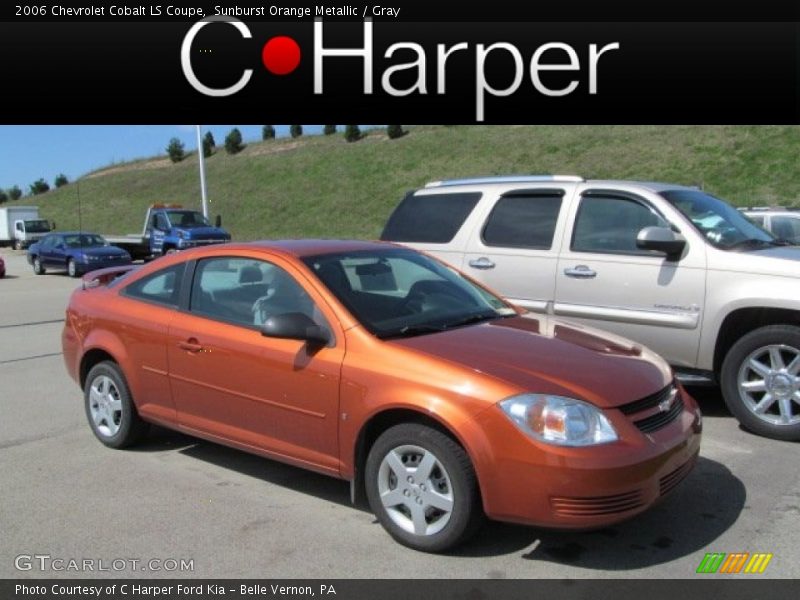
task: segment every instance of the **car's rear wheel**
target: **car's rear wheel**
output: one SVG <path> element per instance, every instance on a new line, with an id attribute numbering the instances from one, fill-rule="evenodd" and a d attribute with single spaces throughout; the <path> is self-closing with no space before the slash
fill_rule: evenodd
<path id="1" fill-rule="evenodd" d="M 37 256 L 33 258 L 33 270 L 35 274 L 40 275 L 45 274 L 45 270 L 41 262 L 40 258 Z"/>
<path id="2" fill-rule="evenodd" d="M 722 390 L 727 406 L 743 426 L 757 434 L 774 439 L 793 441 L 800 440 L 800 327 L 788 325 L 773 325 L 759 328 L 749 333 L 736 342 L 725 357 L 721 373 Z"/>
<path id="3" fill-rule="evenodd" d="M 74 278 L 78 276 L 76 265 L 74 260 L 72 259 L 68 259 L 67 266 L 67 271 L 69 276 Z"/>
<path id="4" fill-rule="evenodd" d="M 426 552 L 440 552 L 463 542 L 477 530 L 483 519 L 483 515 L 477 481 L 471 462 L 463 448 L 448 436 L 430 427 L 418 424 L 408 423 L 392 427 L 378 437 L 369 452 L 365 472 L 367 496 L 372 510 L 380 522 L 395 540 L 409 547 Z"/>
<path id="5" fill-rule="evenodd" d="M 130 393 L 127 383 L 118 365 L 110 361 L 104 361 L 94 366 L 87 376 L 85 386 L 85 408 L 88 421 L 96 437 L 105 445 L 115 448 L 124 448 L 137 442 L 146 432 L 148 426 L 139 416 Z"/>

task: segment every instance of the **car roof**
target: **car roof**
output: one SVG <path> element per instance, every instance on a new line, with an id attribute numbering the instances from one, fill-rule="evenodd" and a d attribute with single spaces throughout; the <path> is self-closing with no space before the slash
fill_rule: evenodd
<path id="1" fill-rule="evenodd" d="M 543 183 L 587 185 L 601 187 L 609 187 L 630 186 L 647 189 L 656 193 L 667 190 L 681 190 L 702 191 L 699 187 L 665 182 L 609 179 L 584 179 L 578 176 L 570 175 L 515 175 L 513 176 L 494 176 L 439 180 L 427 183 L 423 189 L 430 191 L 455 187 L 482 187 L 489 186 L 518 187 L 527 183 Z"/>
<path id="2" fill-rule="evenodd" d="M 400 246 L 388 242 L 357 240 L 327 239 L 288 239 L 284 240 L 263 240 L 246 243 L 228 243 L 223 246 L 231 250 L 260 248 L 298 257 L 372 250 L 384 250 L 388 248 L 399 248 Z"/>

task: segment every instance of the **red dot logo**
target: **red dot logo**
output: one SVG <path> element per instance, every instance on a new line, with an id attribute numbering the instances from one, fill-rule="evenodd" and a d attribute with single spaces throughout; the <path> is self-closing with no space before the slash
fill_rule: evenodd
<path id="1" fill-rule="evenodd" d="M 262 50 L 262 61 L 267 70 L 276 75 L 285 75 L 290 73 L 296 69 L 299 64 L 301 57 L 301 51 L 299 46 L 295 40 L 287 36 L 277 36 L 267 41 Z"/>

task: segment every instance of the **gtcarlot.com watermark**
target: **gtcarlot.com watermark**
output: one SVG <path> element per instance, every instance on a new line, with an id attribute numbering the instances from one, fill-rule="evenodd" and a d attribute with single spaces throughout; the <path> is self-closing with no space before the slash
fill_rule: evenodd
<path id="1" fill-rule="evenodd" d="M 19 571 L 60 572 L 79 572 L 83 573 L 104 572 L 129 572 L 133 571 L 142 572 L 194 572 L 194 559 L 176 558 L 151 558 L 147 559 L 135 558 L 80 558 L 58 557 L 47 554 L 20 554 L 15 557 L 14 566 Z"/>

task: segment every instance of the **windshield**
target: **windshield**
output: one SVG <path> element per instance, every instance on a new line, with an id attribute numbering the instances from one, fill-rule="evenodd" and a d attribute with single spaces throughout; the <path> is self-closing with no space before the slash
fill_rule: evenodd
<path id="1" fill-rule="evenodd" d="M 171 227 L 189 228 L 209 226 L 209 223 L 205 217 L 199 212 L 186 210 L 187 211 L 172 210 L 167 213 Z"/>
<path id="2" fill-rule="evenodd" d="M 45 233 L 50 231 L 50 226 L 46 220 L 28 220 L 24 221 L 25 231 L 29 233 Z"/>
<path id="3" fill-rule="evenodd" d="M 369 331 L 379 337 L 384 338 L 425 334 L 517 314 L 508 303 L 469 281 L 454 270 L 428 257 L 408 249 L 389 248 L 309 257 L 303 260 L 313 272 Z"/>
<path id="4" fill-rule="evenodd" d="M 104 238 L 96 234 L 69 234 L 64 236 L 64 242 L 67 247 L 72 248 L 83 248 L 105 246 L 106 242 Z"/>
<path id="5" fill-rule="evenodd" d="M 723 249 L 743 248 L 749 245 L 755 247 L 775 244 L 775 238 L 769 233 L 755 224 L 728 203 L 722 200 L 698 190 L 672 190 L 661 192 L 662 196 L 681 212 L 692 224 L 714 246 Z"/>

